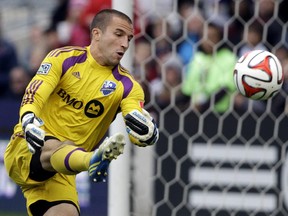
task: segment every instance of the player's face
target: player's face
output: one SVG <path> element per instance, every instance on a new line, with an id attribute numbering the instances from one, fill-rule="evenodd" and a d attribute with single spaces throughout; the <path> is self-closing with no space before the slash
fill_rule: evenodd
<path id="1" fill-rule="evenodd" d="M 211 26 L 210 25 L 205 33 L 204 38 L 204 40 L 202 42 L 202 47 L 204 50 L 206 52 L 210 54 L 213 53 L 213 49 L 214 47 L 221 39 L 219 30 L 215 27 Z"/>
<path id="2" fill-rule="evenodd" d="M 118 17 L 113 17 L 106 29 L 107 30 L 103 31 L 100 30 L 99 37 L 98 45 L 99 55 L 97 59 L 98 63 L 99 63 L 104 66 L 114 66 L 118 64 L 122 58 L 124 54 L 129 47 L 129 43 L 133 37 L 133 26 L 125 20 L 122 19 Z"/>

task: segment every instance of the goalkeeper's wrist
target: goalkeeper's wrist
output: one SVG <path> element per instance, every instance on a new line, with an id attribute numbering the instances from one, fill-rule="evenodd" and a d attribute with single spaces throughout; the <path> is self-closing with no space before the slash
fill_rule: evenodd
<path id="1" fill-rule="evenodd" d="M 22 115 L 22 120 L 21 125 L 22 123 L 22 127 L 25 131 L 25 127 L 26 128 L 28 124 L 33 124 L 38 127 L 40 127 L 45 124 L 44 123 L 43 120 L 39 118 L 32 112 L 27 112 Z"/>
<path id="2" fill-rule="evenodd" d="M 33 114 L 35 117 L 35 114 L 31 111 L 26 111 L 26 112 L 22 114 L 20 120 L 21 118 L 21 122 L 23 122 L 23 118 L 27 115 L 29 114 Z"/>
<path id="3" fill-rule="evenodd" d="M 35 114 L 33 112 L 29 111 L 25 112 L 21 117 L 21 123 L 23 128 L 24 128 L 28 125 L 26 124 L 32 123 L 31 121 L 35 116 Z"/>
<path id="4" fill-rule="evenodd" d="M 143 109 L 143 113 L 137 110 L 133 110 L 126 115 L 124 119 L 126 124 L 126 130 L 129 135 L 130 140 L 135 144 L 141 146 L 146 146 L 155 144 L 157 142 L 159 135 L 158 129 L 153 118 L 151 116 L 147 111 Z"/>

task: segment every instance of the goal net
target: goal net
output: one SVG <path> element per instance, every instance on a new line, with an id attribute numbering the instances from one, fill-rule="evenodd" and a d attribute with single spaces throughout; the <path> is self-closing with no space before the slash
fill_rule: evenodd
<path id="1" fill-rule="evenodd" d="M 232 216 L 287 215 L 288 176 L 287 155 L 288 124 L 286 100 L 287 95 L 286 84 L 277 96 L 267 101 L 252 101 L 239 96 L 236 91 L 224 91 L 223 93 L 228 99 L 228 106 L 224 109 L 217 109 L 219 91 L 210 92 L 209 98 L 200 94 L 183 95 L 182 89 L 189 72 L 189 66 L 200 49 L 202 42 L 207 39 L 209 24 L 214 23 L 223 29 L 220 41 L 214 44 L 212 57 L 215 57 L 218 49 L 224 45 L 238 58 L 241 52 L 254 49 L 267 49 L 278 56 L 285 72 L 287 69 L 287 28 L 287 1 L 260 0 L 208 1 L 181 1 L 151 0 L 149 1 L 134 1 L 134 9 L 136 29 L 133 73 L 141 81 L 146 93 L 146 108 L 153 114 L 158 123 L 160 131 L 160 140 L 154 148 L 144 151 L 134 149 L 133 181 L 131 198 L 132 202 L 131 215 L 174 216 Z M 224 62 L 215 62 L 211 61 L 211 65 L 198 65 L 198 70 L 204 67 L 200 87 L 203 92 L 213 89 L 211 78 L 205 68 L 223 66 L 223 85 L 226 74 L 233 77 L 233 70 Z M 152 184 L 146 191 L 144 186 L 147 180 Z M 225 87 L 218 83 L 218 89 Z M 151 199 L 147 199 L 147 193 L 151 195 Z M 140 159 L 141 151 L 145 156 Z"/>

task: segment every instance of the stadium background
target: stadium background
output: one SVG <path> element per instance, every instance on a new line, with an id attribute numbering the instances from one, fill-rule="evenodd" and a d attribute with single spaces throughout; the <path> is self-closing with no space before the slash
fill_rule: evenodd
<path id="1" fill-rule="evenodd" d="M 259 1 L 216 1 L 212 0 L 198 1 L 149 0 L 144 2 L 134 1 L 134 16 L 136 23 L 135 47 L 133 47 L 133 66 L 131 70 L 141 82 L 147 93 L 146 108 L 152 112 L 159 125 L 160 131 L 160 140 L 156 146 L 145 150 L 134 147 L 130 149 L 131 162 L 128 176 L 129 186 L 128 195 L 129 211 L 131 216 L 184 216 L 188 215 L 203 216 L 246 216 L 287 215 L 288 198 L 287 179 L 288 175 L 287 156 L 287 131 L 288 124 L 285 107 L 280 112 L 272 111 L 278 100 L 283 100 L 285 105 L 287 93 L 283 87 L 278 97 L 264 103 L 261 111 L 254 109 L 258 105 L 251 101 L 246 101 L 247 107 L 240 112 L 232 106 L 222 114 L 214 111 L 212 98 L 210 105 L 204 112 L 194 109 L 187 98 L 179 96 L 181 81 L 175 85 L 167 81 L 166 69 L 171 65 L 180 69 L 180 81 L 185 79 L 187 62 L 179 62 L 179 45 L 189 37 L 188 25 L 189 17 L 184 19 L 179 9 L 180 4 L 189 2 L 185 6 L 188 12 L 193 1 L 193 8 L 199 8 L 203 15 L 204 25 L 214 21 L 224 25 L 224 34 L 221 42 L 226 42 L 236 55 L 244 42 L 240 31 L 236 31 L 236 37 L 229 33 L 235 22 L 240 23 L 239 30 L 247 31 L 250 24 L 260 17 Z M 14 43 L 20 56 L 26 52 L 32 27 L 36 24 L 44 29 L 51 23 L 51 14 L 60 1 L 28 0 L 0 0 L 1 22 L 2 35 Z M 25 204 L 19 189 L 8 179 L 3 166 L 3 153 L 13 126 L 17 121 L 18 101 L 0 99 L 0 215 L 25 215 Z M 287 1 L 278 0 L 274 5 L 270 18 L 262 22 L 264 29 L 262 41 L 270 51 L 275 52 L 279 48 L 287 45 L 287 18 L 283 14 L 287 6 Z M 108 200 L 107 196 L 108 184 L 90 184 L 87 176 L 84 172 L 78 179 L 79 195 L 84 215 L 107 215 Z M 137 56 L 137 49 L 146 49 L 140 46 L 143 40 L 149 43 L 151 48 L 148 56 Z M 162 90 L 164 85 L 168 91 L 168 102 L 160 104 L 157 92 Z M 251 12 L 250 16 L 244 17 L 239 13 L 240 3 L 249 2 L 247 10 Z M 187 41 L 196 50 L 199 42 L 191 39 Z M 234 3 L 234 13 L 229 12 L 229 3 Z M 232 103 L 237 95 L 235 91 L 231 96 Z M 228 71 L 232 76 L 233 71 Z M 277 33 L 273 34 L 273 28 Z"/>

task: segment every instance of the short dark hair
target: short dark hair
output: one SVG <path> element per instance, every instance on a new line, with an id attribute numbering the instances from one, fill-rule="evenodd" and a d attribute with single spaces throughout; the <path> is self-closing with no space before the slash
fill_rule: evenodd
<path id="1" fill-rule="evenodd" d="M 90 27 L 90 31 L 91 33 L 93 28 L 98 28 L 104 31 L 111 20 L 113 16 L 116 16 L 125 20 L 129 23 L 132 24 L 132 19 L 131 21 L 130 17 L 123 13 L 117 10 L 113 9 L 106 9 L 102 10 L 95 15 L 91 23 Z"/>

